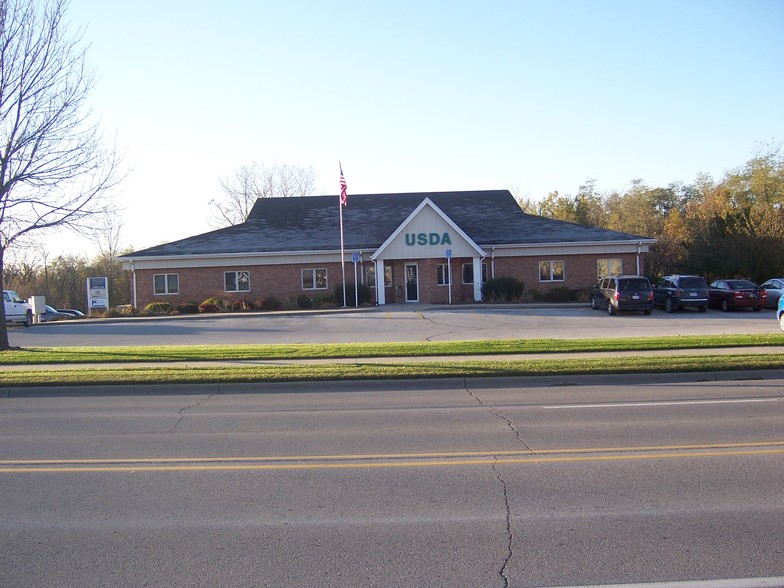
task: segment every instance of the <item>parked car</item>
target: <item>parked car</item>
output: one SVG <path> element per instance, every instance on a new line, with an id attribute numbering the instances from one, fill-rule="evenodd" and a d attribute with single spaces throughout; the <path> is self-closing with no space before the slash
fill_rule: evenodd
<path id="1" fill-rule="evenodd" d="M 20 323 L 28 328 L 32 322 L 32 314 L 31 305 L 20 298 L 16 292 L 8 290 L 3 290 L 3 297 L 6 323 Z"/>
<path id="2" fill-rule="evenodd" d="M 41 322 L 48 322 L 60 320 L 65 320 L 74 318 L 73 315 L 56 310 L 55 308 L 49 305 L 45 305 L 45 313 L 38 314 L 38 320 Z"/>
<path id="3" fill-rule="evenodd" d="M 663 307 L 666 312 L 670 313 L 676 310 L 689 307 L 696 308 L 700 312 L 705 312 L 708 305 L 708 287 L 706 281 L 699 275 L 668 275 L 659 280 L 653 289 L 654 299 L 654 305 Z"/>
<path id="4" fill-rule="evenodd" d="M 755 311 L 760 311 L 767 302 L 767 292 L 749 280 L 735 279 L 725 279 L 712 282 L 709 289 L 709 307 L 718 308 L 725 312 L 738 308 L 751 308 Z"/>
<path id="5" fill-rule="evenodd" d="M 642 276 L 634 275 L 621 275 L 608 277 L 598 281 L 592 288 L 590 294 L 591 308 L 595 310 L 600 309 L 606 309 L 609 315 L 614 315 L 620 311 L 642 311 L 647 315 L 651 314 L 653 306 L 653 295 L 651 285 L 648 279 Z"/>
<path id="6" fill-rule="evenodd" d="M 778 299 L 779 300 L 776 313 L 776 317 L 783 332 L 784 330 L 784 295 Z"/>
<path id="7" fill-rule="evenodd" d="M 767 306 L 775 309 L 784 291 L 784 278 L 774 278 L 766 281 L 760 287 L 765 289 L 768 295 L 767 302 Z"/>
<path id="8" fill-rule="evenodd" d="M 85 318 L 85 314 L 82 312 L 78 310 L 74 309 L 58 309 L 58 312 L 63 313 L 70 315 L 71 315 L 71 318 Z"/>

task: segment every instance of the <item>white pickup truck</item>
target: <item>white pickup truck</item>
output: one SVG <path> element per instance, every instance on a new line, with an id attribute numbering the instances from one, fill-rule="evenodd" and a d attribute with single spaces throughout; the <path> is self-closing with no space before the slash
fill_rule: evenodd
<path id="1" fill-rule="evenodd" d="M 22 323 L 25 327 L 29 327 L 32 323 L 32 309 L 30 304 L 20 298 L 15 291 L 3 290 L 3 297 L 6 323 Z"/>

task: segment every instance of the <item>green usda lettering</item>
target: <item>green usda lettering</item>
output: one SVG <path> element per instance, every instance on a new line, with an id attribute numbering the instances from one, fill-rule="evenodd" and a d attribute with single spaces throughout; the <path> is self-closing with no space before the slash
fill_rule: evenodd
<path id="1" fill-rule="evenodd" d="M 439 234 L 439 233 L 432 232 L 430 233 L 407 233 L 405 236 L 405 242 L 407 246 L 422 245 L 452 245 L 451 239 L 448 233 Z"/>

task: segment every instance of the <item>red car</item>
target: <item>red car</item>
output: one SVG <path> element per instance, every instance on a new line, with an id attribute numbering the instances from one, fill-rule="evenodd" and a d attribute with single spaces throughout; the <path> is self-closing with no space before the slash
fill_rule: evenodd
<path id="1" fill-rule="evenodd" d="M 765 289 L 761 288 L 749 280 L 735 279 L 715 280 L 710 284 L 708 294 L 708 307 L 713 308 L 719 308 L 725 312 L 738 308 L 751 308 L 755 311 L 759 311 L 766 305 L 768 295 Z"/>

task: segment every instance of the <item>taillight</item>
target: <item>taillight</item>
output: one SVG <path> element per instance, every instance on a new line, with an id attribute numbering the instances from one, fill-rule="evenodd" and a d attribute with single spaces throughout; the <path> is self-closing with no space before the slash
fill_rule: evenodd
<path id="1" fill-rule="evenodd" d="M 616 301 L 620 300 L 621 297 L 619 292 L 615 291 L 613 297 Z"/>

